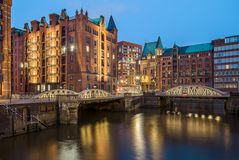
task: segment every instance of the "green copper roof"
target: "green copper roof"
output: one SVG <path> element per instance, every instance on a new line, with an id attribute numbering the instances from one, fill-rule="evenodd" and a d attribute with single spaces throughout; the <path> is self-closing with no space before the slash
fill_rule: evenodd
<path id="1" fill-rule="evenodd" d="M 93 19 L 89 19 L 90 21 L 96 25 L 99 25 L 101 21 L 101 18 L 95 18 Z"/>
<path id="2" fill-rule="evenodd" d="M 108 31 L 113 31 L 111 30 L 116 29 L 117 31 L 117 28 L 115 24 L 114 20 L 112 16 L 110 16 L 110 18 L 107 28 Z"/>
<path id="3" fill-rule="evenodd" d="M 211 43 L 203 43 L 205 44 L 200 44 L 196 45 L 186 46 L 180 47 L 175 44 L 174 45 L 172 49 L 170 48 L 164 49 L 164 51 L 163 55 L 166 56 L 170 56 L 172 53 L 173 48 L 179 48 L 178 49 L 179 51 L 179 54 L 190 54 L 200 52 L 212 51 L 213 49 L 213 47 Z"/>
<path id="4" fill-rule="evenodd" d="M 157 44 L 157 42 L 149 42 L 151 43 L 146 43 L 144 46 L 144 51 L 143 49 L 142 57 L 147 57 L 147 54 L 150 53 L 153 55 L 155 55 L 155 51 Z"/>
<path id="5" fill-rule="evenodd" d="M 173 48 L 167 48 L 164 49 L 163 55 L 166 56 L 170 56 L 172 53 L 174 47 L 175 48 L 177 48 L 179 52 L 178 54 L 190 54 L 200 52 L 212 51 L 213 49 L 213 45 L 210 43 L 199 44 L 195 45 L 185 46 L 181 47 L 177 45 L 174 42 Z M 158 48 L 163 48 L 162 41 L 161 43 L 161 39 L 159 36 L 158 41 L 154 42 L 147 43 L 145 44 L 144 49 L 142 54 L 142 58 L 148 57 L 147 56 L 147 54 L 150 53 L 153 55 L 155 55 L 155 49 Z"/>
<path id="6" fill-rule="evenodd" d="M 170 56 L 172 53 L 172 48 L 167 48 L 169 49 L 164 49 L 163 57 L 164 56 Z"/>
<path id="7" fill-rule="evenodd" d="M 162 49 L 163 47 L 160 36 L 159 36 L 157 41 L 155 42 L 146 43 L 144 47 L 143 54 L 142 52 L 142 57 L 146 57 L 148 53 L 152 53 L 150 54 L 155 55 L 155 49 L 157 48 Z"/>
<path id="8" fill-rule="evenodd" d="M 198 52 L 204 52 L 213 50 L 213 47 L 211 43 L 204 43 L 206 44 L 190 45 L 192 46 L 179 47 L 179 54 L 188 54 Z"/>

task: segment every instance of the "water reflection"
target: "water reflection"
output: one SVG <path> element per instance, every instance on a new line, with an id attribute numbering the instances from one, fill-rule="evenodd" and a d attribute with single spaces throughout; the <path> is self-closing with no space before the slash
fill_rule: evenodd
<path id="1" fill-rule="evenodd" d="M 144 119 L 143 114 L 138 114 L 134 116 L 133 115 L 131 124 L 132 126 L 132 131 L 133 145 L 134 143 L 133 147 L 135 152 L 136 157 L 134 157 L 138 160 L 144 160 L 145 158 L 145 147 L 144 130 Z"/>
<path id="2" fill-rule="evenodd" d="M 155 160 L 163 159 L 164 155 L 164 149 L 163 142 L 164 144 L 164 139 L 163 134 L 162 136 L 163 131 L 159 124 L 159 115 L 155 115 L 149 118 L 148 119 L 145 124 L 146 137 L 148 138 L 149 144 L 150 155 L 150 159 Z"/>
<path id="3" fill-rule="evenodd" d="M 79 147 L 76 142 L 77 141 L 71 140 L 67 140 L 63 142 L 60 142 L 59 145 L 59 157 L 56 159 L 63 160 L 70 159 L 75 160 L 73 159 L 78 160 L 82 159 L 80 157 L 79 151 L 78 153 Z"/>
<path id="4" fill-rule="evenodd" d="M 116 160 L 146 160 L 150 159 L 154 160 L 189 159 L 203 159 L 207 160 L 216 159 L 227 159 L 234 160 L 239 154 L 236 149 L 239 144 L 239 140 L 238 119 L 234 117 L 229 118 L 225 117 L 220 121 L 192 117 L 190 118 L 183 116 L 161 114 L 161 110 L 144 110 L 134 113 L 121 113 L 93 112 L 87 112 L 81 117 L 79 126 L 62 126 L 58 128 L 52 128 L 44 132 L 20 136 L 14 138 L 6 139 L 0 141 L 0 159 L 13 160 L 17 159 L 36 160 Z"/>
<path id="5" fill-rule="evenodd" d="M 82 151 L 82 155 L 83 153 L 84 157 L 88 157 L 93 156 L 90 154 L 94 153 L 95 157 L 94 159 L 97 160 L 112 159 L 111 141 L 109 131 L 109 124 L 106 118 L 102 121 L 98 122 L 93 125 L 90 124 L 84 125 L 81 127 L 80 128 L 80 136 Z"/>
<path id="6" fill-rule="evenodd" d="M 82 146 L 89 149 L 92 148 L 93 142 L 93 132 L 92 134 L 93 126 L 91 125 L 85 125 L 81 127 L 80 130 L 81 138 Z"/>

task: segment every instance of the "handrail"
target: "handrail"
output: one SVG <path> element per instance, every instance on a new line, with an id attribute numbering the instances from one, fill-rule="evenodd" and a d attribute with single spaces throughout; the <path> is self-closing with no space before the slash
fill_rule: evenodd
<path id="1" fill-rule="evenodd" d="M 10 110 L 12 113 L 13 114 L 17 115 L 17 117 L 22 119 L 23 121 L 23 116 L 17 112 L 17 111 L 16 107 L 15 110 L 12 108 L 6 105 L 3 105 L 3 108 L 8 111 L 7 112 Z"/>
<path id="2" fill-rule="evenodd" d="M 39 123 L 46 128 L 48 128 L 48 126 L 39 120 L 36 116 L 32 115 L 30 116 L 33 118 Z"/>

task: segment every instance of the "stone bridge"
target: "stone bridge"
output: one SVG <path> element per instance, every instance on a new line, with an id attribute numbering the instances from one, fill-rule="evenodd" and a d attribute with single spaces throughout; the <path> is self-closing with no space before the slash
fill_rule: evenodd
<path id="1" fill-rule="evenodd" d="M 29 123 L 39 123 L 42 127 L 42 124 L 49 126 L 57 123 L 62 124 L 77 123 L 80 110 L 87 109 L 105 110 L 116 111 L 129 111 L 134 109 L 140 105 L 140 97 L 130 97 L 119 95 L 113 95 L 105 91 L 96 89 L 86 90 L 79 93 L 69 90 L 61 89 L 57 89 L 41 93 L 31 98 L 26 99 L 22 99 L 7 101 L 0 102 L 0 113 L 6 114 L 8 116 L 12 116 L 22 120 L 22 124 L 19 128 L 24 128 L 25 125 Z"/>

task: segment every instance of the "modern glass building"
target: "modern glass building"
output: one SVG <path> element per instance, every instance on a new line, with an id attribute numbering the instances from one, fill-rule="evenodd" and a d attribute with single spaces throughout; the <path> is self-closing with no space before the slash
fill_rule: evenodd
<path id="1" fill-rule="evenodd" d="M 234 92 L 239 90 L 239 34 L 238 36 L 234 36 L 228 37 L 222 39 L 218 39 L 213 41 L 214 49 L 214 88 L 220 89 L 220 90 L 228 92 Z"/>

